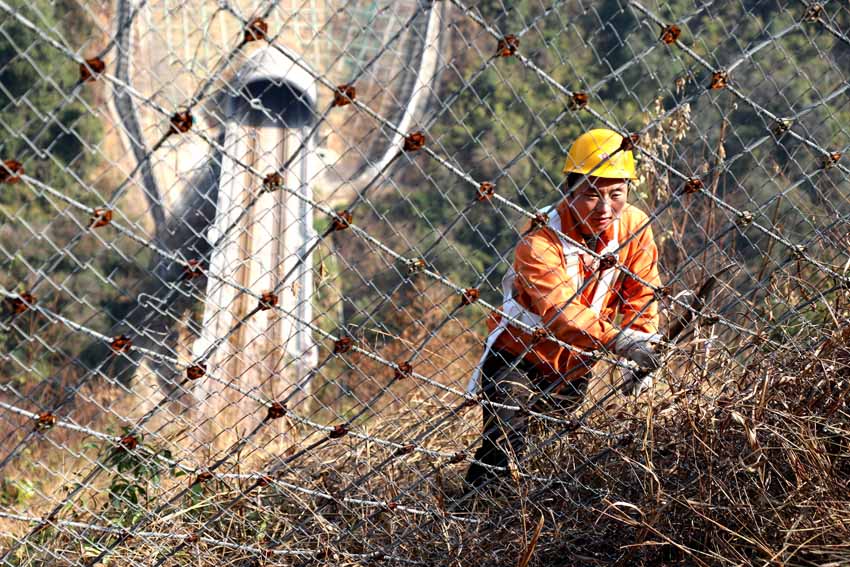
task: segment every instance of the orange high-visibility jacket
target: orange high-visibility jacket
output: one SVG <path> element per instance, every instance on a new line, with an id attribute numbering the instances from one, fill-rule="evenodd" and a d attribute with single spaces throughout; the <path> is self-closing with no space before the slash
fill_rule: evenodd
<path id="1" fill-rule="evenodd" d="M 576 288 L 572 279 L 568 277 L 563 248 L 557 234 L 550 227 L 543 227 L 525 235 L 516 247 L 513 267 L 516 274 L 514 284 L 515 300 L 525 309 L 541 317 L 550 334 L 567 343 L 583 350 L 592 350 L 611 343 L 620 330 L 613 322 L 618 311 L 623 316 L 619 326 L 654 333 L 658 331 L 658 312 L 653 290 L 619 270 L 603 301 L 599 315 L 590 308 L 598 280 L 591 255 L 582 255 L 580 264 L 583 279 L 593 278 L 580 297 L 576 296 Z M 534 341 L 531 335 L 510 324 L 496 340 L 492 347 L 517 355 L 525 351 L 528 344 L 532 347 L 524 357 L 534 364 L 549 380 L 560 376 L 568 380 L 583 376 L 589 369 L 586 361 L 551 340 Z M 646 214 L 627 203 L 618 218 L 617 239 L 621 245 L 635 235 L 618 253 L 618 263 L 656 288 L 661 286 L 657 266 L 658 254 Z M 562 201 L 557 207 L 563 233 L 577 242 L 584 242 L 566 201 Z M 600 236 L 596 251 L 600 253 L 612 239 L 615 231 L 613 224 Z M 493 311 L 488 320 L 490 333 L 498 326 L 500 314 Z"/>

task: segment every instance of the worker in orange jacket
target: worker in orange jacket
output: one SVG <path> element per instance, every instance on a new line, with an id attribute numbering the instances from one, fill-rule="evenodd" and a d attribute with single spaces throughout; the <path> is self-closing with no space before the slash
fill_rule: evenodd
<path id="1" fill-rule="evenodd" d="M 487 321 L 490 331 L 483 356 L 468 388 L 476 392 L 480 378 L 484 398 L 499 404 L 540 411 L 552 409 L 571 411 L 580 404 L 586 391 L 593 363 L 579 352 L 605 348 L 649 370 L 657 369 L 658 315 L 652 287 L 661 286 L 657 266 L 658 254 L 646 214 L 626 202 L 631 180 L 636 179 L 634 157 L 621 135 L 609 129 L 593 129 L 579 136 L 570 148 L 563 171 L 568 175 L 562 188 L 565 198 L 555 207 L 545 211 L 546 224 L 525 233 L 515 249 L 514 264 L 503 280 L 504 301 L 500 312 L 494 312 Z M 479 486 L 500 473 L 505 474 L 510 454 L 517 458 L 524 449 L 528 418 L 526 412 L 485 404 L 483 441 L 466 476 L 467 489 Z M 573 347 L 569 349 L 548 338 L 537 336 L 516 324 L 516 320 L 531 328 L 545 328 L 549 336 Z M 621 315 L 618 325 L 614 323 L 617 312 Z M 617 263 L 636 279 L 613 264 Z M 502 469 L 487 468 L 482 463 Z"/>

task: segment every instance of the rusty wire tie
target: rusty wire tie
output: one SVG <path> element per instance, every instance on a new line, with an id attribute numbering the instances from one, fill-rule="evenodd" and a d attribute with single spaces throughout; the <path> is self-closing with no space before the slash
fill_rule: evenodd
<path id="1" fill-rule="evenodd" d="M 636 145 L 639 141 L 639 135 L 635 133 L 628 133 L 623 136 L 620 147 L 620 151 L 630 151 L 634 149 Z"/>
<path id="2" fill-rule="evenodd" d="M 815 2 L 807 6 L 805 11 L 802 17 L 802 21 L 812 23 L 818 22 L 822 14 L 823 10 L 823 6 L 819 3 Z"/>
<path id="3" fill-rule="evenodd" d="M 104 61 L 98 57 L 97 57 L 87 59 L 79 65 L 79 80 L 83 83 L 96 81 L 105 70 L 106 67 Z"/>
<path id="4" fill-rule="evenodd" d="M 342 354 L 346 353 L 351 350 L 353 344 L 353 340 L 348 336 L 344 336 L 334 341 L 333 352 L 335 354 Z"/>
<path id="5" fill-rule="evenodd" d="M 190 366 L 186 368 L 186 377 L 190 380 L 196 380 L 202 378 L 206 373 L 206 365 L 199 363 Z"/>
<path id="6" fill-rule="evenodd" d="M 793 120 L 789 118 L 777 118 L 771 126 L 771 131 L 775 137 L 779 138 L 780 137 L 787 133 L 793 124 Z"/>
<path id="7" fill-rule="evenodd" d="M 196 478 L 191 482 L 191 486 L 205 483 L 213 479 L 214 477 L 213 473 L 207 470 L 198 474 Z"/>
<path id="8" fill-rule="evenodd" d="M 830 169 L 836 165 L 843 155 L 839 152 L 830 152 L 825 155 L 822 160 L 821 164 L 823 169 L 826 170 Z"/>
<path id="9" fill-rule="evenodd" d="M 195 259 L 189 259 L 186 264 L 183 268 L 183 280 L 192 280 L 202 276 L 203 272 L 201 264 L 199 260 Z"/>
<path id="10" fill-rule="evenodd" d="M 531 222 L 531 230 L 534 231 L 538 230 L 547 226 L 548 222 L 548 216 L 542 213 L 538 212 L 532 217 Z"/>
<path id="11" fill-rule="evenodd" d="M 407 443 L 397 448 L 393 453 L 393 457 L 403 456 L 412 453 L 415 449 L 415 445 L 412 443 Z"/>
<path id="12" fill-rule="evenodd" d="M 419 131 L 410 134 L 404 139 L 403 150 L 406 152 L 413 152 L 421 150 L 426 144 L 427 139 L 424 133 Z"/>
<path id="13" fill-rule="evenodd" d="M 268 192 L 274 191 L 280 189 L 283 185 L 283 176 L 277 171 L 267 174 L 263 180 L 263 189 Z"/>
<path id="14" fill-rule="evenodd" d="M 728 75 L 727 71 L 723 70 L 719 70 L 712 73 L 711 81 L 709 87 L 712 90 L 718 90 L 726 88 L 728 85 Z"/>
<path id="15" fill-rule="evenodd" d="M 656 299 L 667 298 L 671 297 L 672 291 L 672 287 L 669 285 L 665 285 L 654 290 L 653 294 Z"/>
<path id="16" fill-rule="evenodd" d="M 463 290 L 461 300 L 461 306 L 464 306 L 472 304 L 478 301 L 480 297 L 480 290 L 477 288 L 467 288 Z"/>
<path id="17" fill-rule="evenodd" d="M 342 107 L 351 104 L 356 98 L 356 87 L 352 84 L 341 84 L 343 85 L 338 85 L 334 93 L 333 106 L 336 107 Z"/>
<path id="18" fill-rule="evenodd" d="M 583 92 L 574 92 L 571 96 L 568 103 L 568 110 L 574 111 L 579 110 L 585 108 L 588 104 L 589 98 L 587 93 Z"/>
<path id="19" fill-rule="evenodd" d="M 748 211 L 740 211 L 738 214 L 738 222 L 739 226 L 746 226 L 750 225 L 753 221 L 753 216 L 752 212 Z"/>
<path id="20" fill-rule="evenodd" d="M 406 261 L 406 270 L 408 275 L 413 275 L 420 272 L 424 270 L 425 266 L 425 261 L 421 258 L 414 258 Z"/>
<path id="21" fill-rule="evenodd" d="M 702 180 L 698 178 L 689 178 L 684 185 L 682 191 L 683 194 L 691 194 L 699 192 L 703 190 L 704 184 Z"/>
<path id="22" fill-rule="evenodd" d="M 480 202 L 484 201 L 488 201 L 494 196 L 495 192 L 495 187 L 493 183 L 488 181 L 482 181 L 479 185 L 476 191 L 476 200 Z"/>
<path id="23" fill-rule="evenodd" d="M 456 464 L 464 462 L 467 458 L 467 454 L 463 451 L 459 451 L 453 455 L 448 459 L 447 464 L 451 465 L 452 464 Z"/>
<path id="24" fill-rule="evenodd" d="M 138 437 L 131 433 L 127 433 L 118 440 L 118 448 L 122 450 L 131 451 L 135 449 L 139 443 Z"/>
<path id="25" fill-rule="evenodd" d="M 45 431 L 50 429 L 55 426 L 57 419 L 55 415 L 49 412 L 44 412 L 37 416 L 36 421 L 36 429 L 40 431 Z"/>
<path id="26" fill-rule="evenodd" d="M 3 161 L 0 167 L 0 183 L 14 184 L 20 181 L 21 177 L 24 173 L 24 169 L 22 163 L 15 160 L 12 159 Z"/>
<path id="27" fill-rule="evenodd" d="M 168 134 L 186 133 L 190 130 L 193 124 L 194 120 L 189 110 L 175 112 L 170 119 L 170 126 Z"/>
<path id="28" fill-rule="evenodd" d="M 269 421 L 281 418 L 285 416 L 287 411 L 286 407 L 283 403 L 276 401 L 271 404 L 268 408 L 268 412 L 266 417 L 266 421 Z"/>
<path id="29" fill-rule="evenodd" d="M 674 44 L 679 38 L 681 34 L 681 29 L 677 25 L 671 24 L 664 27 L 662 31 L 659 39 L 664 43 L 668 45 Z"/>
<path id="30" fill-rule="evenodd" d="M 615 254 L 608 254 L 600 259 L 598 270 L 599 272 L 603 272 L 612 268 L 617 265 L 618 261 L 618 256 Z"/>
<path id="31" fill-rule="evenodd" d="M 92 215 L 90 219 L 89 228 L 98 228 L 106 226 L 110 224 L 113 217 L 113 213 L 112 209 L 106 208 L 96 208 L 92 211 Z"/>
<path id="32" fill-rule="evenodd" d="M 496 56 L 501 57 L 507 57 L 514 56 L 519 48 L 520 42 L 519 38 L 513 34 L 509 34 L 498 40 Z"/>
<path id="33" fill-rule="evenodd" d="M 110 344 L 110 348 L 116 353 L 120 353 L 129 351 L 132 345 L 132 340 L 127 336 L 122 334 L 115 337 L 111 340 Z"/>
<path id="34" fill-rule="evenodd" d="M 6 306 L 9 313 L 14 316 L 22 314 L 28 310 L 29 308 L 37 303 L 37 298 L 29 292 L 22 292 L 17 295 L 17 297 L 6 297 L 5 300 Z"/>
<path id="35" fill-rule="evenodd" d="M 350 429 L 346 424 L 338 424 L 333 427 L 332 431 L 329 432 L 329 439 L 335 439 L 343 437 L 349 433 Z"/>
<path id="36" fill-rule="evenodd" d="M 533 343 L 537 343 L 548 338 L 549 334 L 545 328 L 537 327 L 532 331 L 531 335 Z"/>
<path id="37" fill-rule="evenodd" d="M 331 226 L 331 231 L 341 231 L 346 229 L 350 227 L 353 217 L 352 213 L 346 209 L 335 214 Z"/>
<path id="38" fill-rule="evenodd" d="M 397 364 L 397 366 L 394 371 L 394 380 L 402 380 L 407 378 L 412 375 L 413 369 L 411 363 L 407 362 L 402 362 Z"/>
<path id="39" fill-rule="evenodd" d="M 243 42 L 247 43 L 266 39 L 268 32 L 268 25 L 266 21 L 258 17 L 251 20 L 246 27 L 244 33 Z"/>
<path id="40" fill-rule="evenodd" d="M 269 485 L 274 482 L 274 478 L 269 475 L 262 475 L 257 478 L 256 483 L 257 487 L 261 488 Z"/>
<path id="41" fill-rule="evenodd" d="M 265 310 L 269 310 L 278 305 L 279 300 L 278 296 L 271 291 L 267 291 L 262 293 L 258 303 L 258 309 L 262 311 Z"/>

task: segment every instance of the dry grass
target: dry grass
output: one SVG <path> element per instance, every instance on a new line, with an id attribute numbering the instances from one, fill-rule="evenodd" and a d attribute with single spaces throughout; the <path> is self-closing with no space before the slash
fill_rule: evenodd
<path id="1" fill-rule="evenodd" d="M 452 511 L 461 491 L 460 480 L 466 465 L 416 452 L 394 458 L 392 449 L 348 436 L 324 444 L 274 475 L 277 482 L 256 489 L 248 479 L 216 478 L 180 496 L 189 477 L 166 478 L 158 488 L 152 487 L 147 511 L 157 510 L 142 532 L 118 547 L 113 564 L 153 564 L 153 558 L 167 558 L 166 565 L 314 565 L 375 565 L 377 553 L 390 555 L 382 562 L 393 564 L 399 558 L 424 564 L 513 565 L 525 556 L 531 565 L 685 564 L 692 565 L 842 565 L 850 561 L 847 543 L 850 524 L 850 409 L 847 402 L 850 329 L 846 323 L 803 356 L 755 354 L 744 370 L 716 362 L 707 380 L 697 383 L 692 372 L 670 373 L 668 385 L 635 402 L 615 402 L 593 415 L 590 425 L 611 435 L 610 439 L 580 431 L 569 434 L 550 425 L 535 427 L 530 457 L 520 470 L 552 482 L 516 477 L 457 512 Z M 419 447 L 451 454 L 475 440 L 480 410 L 446 411 L 459 401 L 436 389 L 416 388 L 416 396 L 397 383 L 395 394 L 407 402 L 366 421 L 360 430 L 378 439 L 416 440 Z M 44 530 L 19 554 L 20 564 L 45 565 L 44 547 L 64 561 L 92 554 L 96 545 L 108 545 L 117 535 L 97 533 L 66 527 L 64 531 Z M 92 487 L 64 519 L 101 524 L 110 512 L 103 493 Z M 302 446 L 322 437 L 304 428 Z M 364 504 L 356 499 L 396 503 L 400 508 Z M 384 379 L 382 373 L 360 360 L 362 369 Z M 447 344 L 436 343 L 435 353 L 446 353 Z M 235 472 L 237 459 L 219 472 Z M 28 456 L 49 461 L 47 451 Z M 309 556 L 288 556 L 292 551 L 305 551 Z M 215 541 L 244 546 L 235 550 Z"/>

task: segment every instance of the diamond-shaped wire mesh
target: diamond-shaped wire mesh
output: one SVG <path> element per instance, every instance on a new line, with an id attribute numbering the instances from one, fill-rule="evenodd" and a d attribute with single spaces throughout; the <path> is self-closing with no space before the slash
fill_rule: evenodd
<path id="1" fill-rule="evenodd" d="M 0 420 L 0 565 L 337 565 L 846 564 L 850 472 L 848 216 L 850 212 L 850 8 L 840 2 L 479 1 L 200 1 L 117 0 L 113 3 L 0 0 Z M 601 127 L 618 133 L 597 168 L 566 176 L 565 161 L 581 134 Z M 631 152 L 636 160 L 635 180 L 598 181 Z"/>

